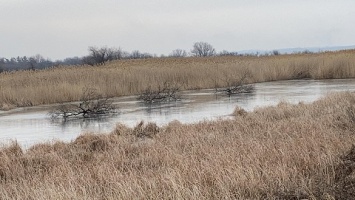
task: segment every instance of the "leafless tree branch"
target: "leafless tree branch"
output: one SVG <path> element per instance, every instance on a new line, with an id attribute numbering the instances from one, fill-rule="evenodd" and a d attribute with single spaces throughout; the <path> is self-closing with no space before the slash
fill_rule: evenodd
<path id="1" fill-rule="evenodd" d="M 115 112 L 116 109 L 112 102 L 109 98 L 105 98 L 98 94 L 96 90 L 92 88 L 84 88 L 83 93 L 80 104 L 63 104 L 59 106 L 52 110 L 49 114 L 52 119 L 58 118 L 62 118 L 65 120 L 70 117 L 85 117 L 83 118 L 95 117 Z"/>
<path id="2" fill-rule="evenodd" d="M 155 90 L 153 90 L 150 86 L 140 95 L 139 95 L 138 99 L 150 104 L 153 103 L 163 102 L 174 101 L 180 99 L 180 96 L 177 94 L 180 89 L 180 87 L 175 84 L 170 83 L 165 81 L 163 85 L 159 85 L 157 89 Z"/>
<path id="3" fill-rule="evenodd" d="M 251 77 L 250 73 L 247 69 L 246 71 L 242 72 L 239 77 L 235 78 L 236 77 L 231 77 L 226 74 L 224 79 L 225 83 L 226 81 L 227 87 L 223 88 L 217 88 L 217 86 L 215 87 L 216 91 L 216 93 L 223 93 L 229 96 L 242 93 L 250 93 L 254 91 L 254 85 L 250 84 L 247 84 L 247 80 Z"/>

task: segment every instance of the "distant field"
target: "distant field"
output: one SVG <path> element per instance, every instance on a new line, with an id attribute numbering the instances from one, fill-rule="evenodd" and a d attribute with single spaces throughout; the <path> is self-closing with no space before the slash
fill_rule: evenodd
<path id="1" fill-rule="evenodd" d="M 119 124 L 111 134 L 96 135 L 92 134 L 83 135 L 70 143 L 38 144 L 24 152 L 16 143 L 0 150 L 0 199 L 353 199 L 355 192 L 354 181 L 355 149 L 348 153 L 355 141 L 355 93 L 343 93 L 331 95 L 311 104 L 291 105 L 284 102 L 275 107 L 261 108 L 249 113 L 237 108 L 234 113 L 235 119 L 206 122 L 189 125 L 173 122 L 163 127 L 157 127 L 153 124 L 139 125 L 132 129 Z"/>
<path id="2" fill-rule="evenodd" d="M 285 55 L 262 57 L 218 57 L 196 58 L 160 58 L 136 60 L 124 60 L 112 62 L 102 66 L 65 66 L 51 69 L 35 71 L 20 71 L 0 74 L 0 109 L 10 109 L 16 107 L 65 102 L 79 100 L 83 87 L 91 87 L 96 88 L 104 95 L 110 97 L 139 94 L 149 86 L 155 88 L 167 81 L 179 84 L 183 90 L 220 87 L 226 86 L 231 81 L 240 79 L 243 75 L 248 74 L 246 81 L 250 83 L 279 80 L 307 78 L 317 79 L 340 78 L 355 78 L 355 50 L 338 52 L 329 53 Z"/>

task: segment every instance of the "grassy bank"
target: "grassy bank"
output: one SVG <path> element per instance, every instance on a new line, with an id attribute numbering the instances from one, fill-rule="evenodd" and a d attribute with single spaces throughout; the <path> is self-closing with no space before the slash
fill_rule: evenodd
<path id="1" fill-rule="evenodd" d="M 188 125 L 173 122 L 163 127 L 157 127 L 153 124 L 141 124 L 132 129 L 119 124 L 112 133 L 104 135 L 85 134 L 70 143 L 38 144 L 25 152 L 16 144 L 0 149 L 0 199 L 278 199 L 316 198 L 321 199 L 351 199 L 355 193 L 353 173 L 355 158 L 355 151 L 344 157 L 355 142 L 355 93 L 334 94 L 313 103 L 293 105 L 282 103 L 275 107 L 262 108 L 250 113 L 237 108 L 234 112 L 235 119 L 214 121 Z"/>
<path id="2" fill-rule="evenodd" d="M 355 50 L 337 52 L 313 54 L 302 54 L 259 57 L 219 57 L 197 58 L 158 58 L 142 60 L 127 60 L 117 61 L 101 66 L 90 66 L 62 67 L 37 71 L 22 71 L 0 74 L 0 109 L 10 109 L 16 107 L 65 102 L 79 100 L 83 87 L 90 87 L 97 88 L 100 93 L 110 97 L 139 94 L 149 86 L 153 89 L 167 81 L 176 83 L 182 86 L 182 89 L 191 89 L 210 88 L 227 86 L 228 82 L 240 79 L 243 75 L 248 74 L 247 83 L 290 79 L 311 78 L 316 79 L 339 78 L 355 78 Z"/>

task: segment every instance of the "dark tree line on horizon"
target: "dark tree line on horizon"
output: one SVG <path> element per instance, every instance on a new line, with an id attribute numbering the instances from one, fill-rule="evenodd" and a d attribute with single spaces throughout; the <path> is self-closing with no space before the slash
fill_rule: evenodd
<path id="1" fill-rule="evenodd" d="M 251 54 L 239 54 L 236 52 L 231 52 L 224 50 L 218 53 L 212 45 L 206 42 L 197 42 L 193 44 L 193 48 L 188 52 L 182 49 L 176 49 L 172 51 L 169 55 L 161 55 L 159 56 L 148 53 L 143 53 L 137 50 L 130 52 L 124 51 L 120 48 L 108 47 L 96 47 L 90 46 L 88 49 L 88 55 L 81 57 L 72 57 L 66 58 L 62 60 L 51 61 L 49 58 L 45 59 L 42 55 L 38 54 L 34 56 L 29 57 L 25 56 L 21 57 L 13 57 L 9 59 L 0 57 L 0 73 L 4 71 L 29 70 L 33 70 L 42 69 L 59 66 L 70 65 L 91 65 L 91 66 L 104 64 L 109 61 L 127 59 L 145 59 L 157 57 L 198 57 L 221 56 L 261 56 L 259 53 Z M 262 56 L 276 55 L 281 55 L 277 50 L 271 51 L 273 52 L 263 54 Z"/>
<path id="2" fill-rule="evenodd" d="M 19 56 L 15 58 L 13 57 L 9 59 L 5 58 L 0 58 L 0 72 L 5 71 L 27 70 L 32 70 L 43 69 L 57 66 L 62 65 L 73 65 L 82 64 L 82 59 L 78 57 L 69 58 L 63 59 L 65 60 L 52 61 L 48 58 L 46 59 L 42 56 L 38 54 L 37 55 L 29 57 L 25 56 L 21 57 Z"/>

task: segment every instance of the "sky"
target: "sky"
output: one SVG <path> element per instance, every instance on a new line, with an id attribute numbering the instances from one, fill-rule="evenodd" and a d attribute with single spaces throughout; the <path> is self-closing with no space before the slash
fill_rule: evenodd
<path id="1" fill-rule="evenodd" d="M 307 47 L 342 46 L 355 45 L 355 0 L 217 0 L 90 0 L 0 0 L 0 57 L 30 56 L 38 54 L 53 60 L 87 55 L 89 46 L 103 47 L 102 46 L 121 48 L 126 51 L 138 50 L 158 55 L 171 53 L 175 49 L 183 49 L 190 52 L 194 42 L 207 42 L 214 46 L 217 51 L 238 51 L 252 49 L 270 50 L 284 48 Z"/>

